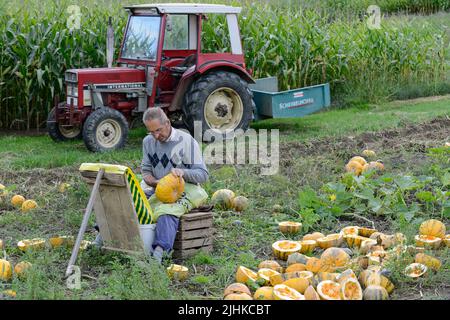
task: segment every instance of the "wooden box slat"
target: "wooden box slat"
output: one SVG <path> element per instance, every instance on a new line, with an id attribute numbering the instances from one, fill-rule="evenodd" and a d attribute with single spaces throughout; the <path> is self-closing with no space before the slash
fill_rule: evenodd
<path id="1" fill-rule="evenodd" d="M 176 235 L 175 241 L 182 240 L 186 240 L 210 236 L 212 233 L 212 228 L 201 228 L 203 229 L 184 230 L 178 231 Z"/>
<path id="2" fill-rule="evenodd" d="M 105 185 L 123 187 L 127 186 L 125 175 L 108 173 L 104 173 L 102 178 L 101 181 L 101 185 Z M 94 171 L 80 171 L 81 174 L 84 181 L 89 184 L 94 184 L 97 176 L 98 172 Z"/>
<path id="3" fill-rule="evenodd" d="M 193 239 L 189 240 L 175 241 L 174 244 L 173 248 L 176 249 L 182 249 L 180 250 L 195 248 L 207 246 L 212 244 L 212 237 L 206 237 L 204 238 Z"/>
<path id="4" fill-rule="evenodd" d="M 188 221 L 190 222 L 182 221 L 180 221 L 179 228 L 179 230 L 183 231 L 197 229 L 205 228 L 209 228 L 213 226 L 213 222 L 212 218 L 207 220 Z"/>
<path id="5" fill-rule="evenodd" d="M 181 216 L 180 222 L 181 221 L 183 222 L 200 220 L 208 219 L 212 219 L 213 217 L 213 215 L 211 211 L 207 211 L 209 212 L 201 212 L 187 213 Z"/>
<path id="6" fill-rule="evenodd" d="M 211 245 L 203 247 L 190 249 L 180 250 L 175 250 L 173 253 L 172 257 L 176 259 L 183 259 L 188 258 L 196 254 L 197 252 L 202 251 L 206 252 L 207 253 L 212 252 L 213 248 L 213 246 Z"/>

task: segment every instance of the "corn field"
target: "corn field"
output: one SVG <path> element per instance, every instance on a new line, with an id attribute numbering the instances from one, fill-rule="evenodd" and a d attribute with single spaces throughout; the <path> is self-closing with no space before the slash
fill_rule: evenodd
<path id="1" fill-rule="evenodd" d="M 370 29 L 367 24 L 366 4 L 370 2 L 378 3 L 383 10 L 392 13 L 401 11 L 427 13 L 450 9 L 450 0 L 418 0 L 414 1 L 398 0 L 368 1 L 362 0 L 282 1 L 277 4 L 267 1 L 206 1 L 243 6 L 239 20 L 247 67 L 253 69 L 254 78 L 277 76 L 281 90 L 330 82 L 334 102 L 343 104 L 353 101 L 374 102 L 394 97 L 411 84 L 427 86 L 430 94 L 441 92 L 442 83 L 447 84 L 443 92 L 450 92 L 449 65 L 447 60 L 449 47 L 448 37 L 444 29 L 426 25 L 419 29 L 407 23 L 392 23 L 383 19 L 380 29 Z M 64 72 L 68 68 L 101 67 L 106 66 L 106 29 L 109 16 L 113 17 L 113 24 L 116 34 L 116 58 L 127 15 L 122 7 L 127 4 L 144 3 L 148 1 L 92 1 L 12 0 L 8 3 L 0 2 L 0 128 L 27 129 L 45 126 L 47 114 L 57 100 L 65 100 L 63 84 Z M 208 50 L 227 47 L 227 32 L 222 17 L 211 16 L 204 28 L 203 46 Z M 79 29 L 70 30 L 67 24 L 73 13 L 68 8 L 74 4 L 80 7 L 81 24 Z"/>

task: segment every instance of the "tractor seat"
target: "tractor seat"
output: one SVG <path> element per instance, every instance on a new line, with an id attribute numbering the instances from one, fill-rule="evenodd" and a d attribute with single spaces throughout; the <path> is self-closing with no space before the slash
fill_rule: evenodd
<path id="1" fill-rule="evenodd" d="M 178 64 L 180 65 L 174 67 L 170 67 L 170 71 L 174 73 L 174 75 L 181 75 L 188 69 L 195 64 L 196 60 L 196 56 L 195 54 L 191 54 L 184 59 L 182 63 Z"/>

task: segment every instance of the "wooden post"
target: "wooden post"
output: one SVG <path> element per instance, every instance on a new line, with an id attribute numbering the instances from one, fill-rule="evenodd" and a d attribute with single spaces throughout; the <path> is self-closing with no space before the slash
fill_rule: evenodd
<path id="1" fill-rule="evenodd" d="M 81 226 L 75 243 L 69 263 L 66 272 L 66 277 L 70 276 L 72 272 L 72 269 L 76 261 L 81 243 L 82 240 L 87 227 L 88 222 L 93 209 L 94 203 L 97 195 L 99 191 L 100 182 L 104 174 L 104 169 L 100 169 L 97 175 L 94 186 L 91 192 L 90 198 L 85 212 Z"/>

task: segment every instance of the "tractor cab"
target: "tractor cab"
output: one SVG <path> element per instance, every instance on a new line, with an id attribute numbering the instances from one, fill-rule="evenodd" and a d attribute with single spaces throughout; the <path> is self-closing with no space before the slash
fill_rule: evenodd
<path id="1" fill-rule="evenodd" d="M 240 36 L 237 16 L 242 8 L 223 5 L 199 4 L 150 4 L 125 7 L 129 15 L 115 67 L 110 60 L 106 68 L 73 69 L 66 71 L 67 100 L 60 103 L 50 112 L 47 124 L 50 136 L 57 141 L 82 138 L 89 150 L 99 152 L 117 149 L 125 145 L 129 128 L 134 120 L 141 121 L 142 114 L 147 108 L 158 107 L 163 108 L 171 120 L 183 124 L 193 135 L 200 136 L 207 141 L 218 134 L 224 136 L 231 131 L 248 128 L 255 108 L 248 84 L 254 82 L 246 69 Z M 221 14 L 225 16 L 228 28 L 230 48 L 229 52 L 204 52 L 202 45 L 202 25 L 206 17 L 211 14 Z M 108 33 L 107 56 L 112 57 L 112 35 Z M 200 128 L 198 133 L 193 132 L 195 128 Z"/>

